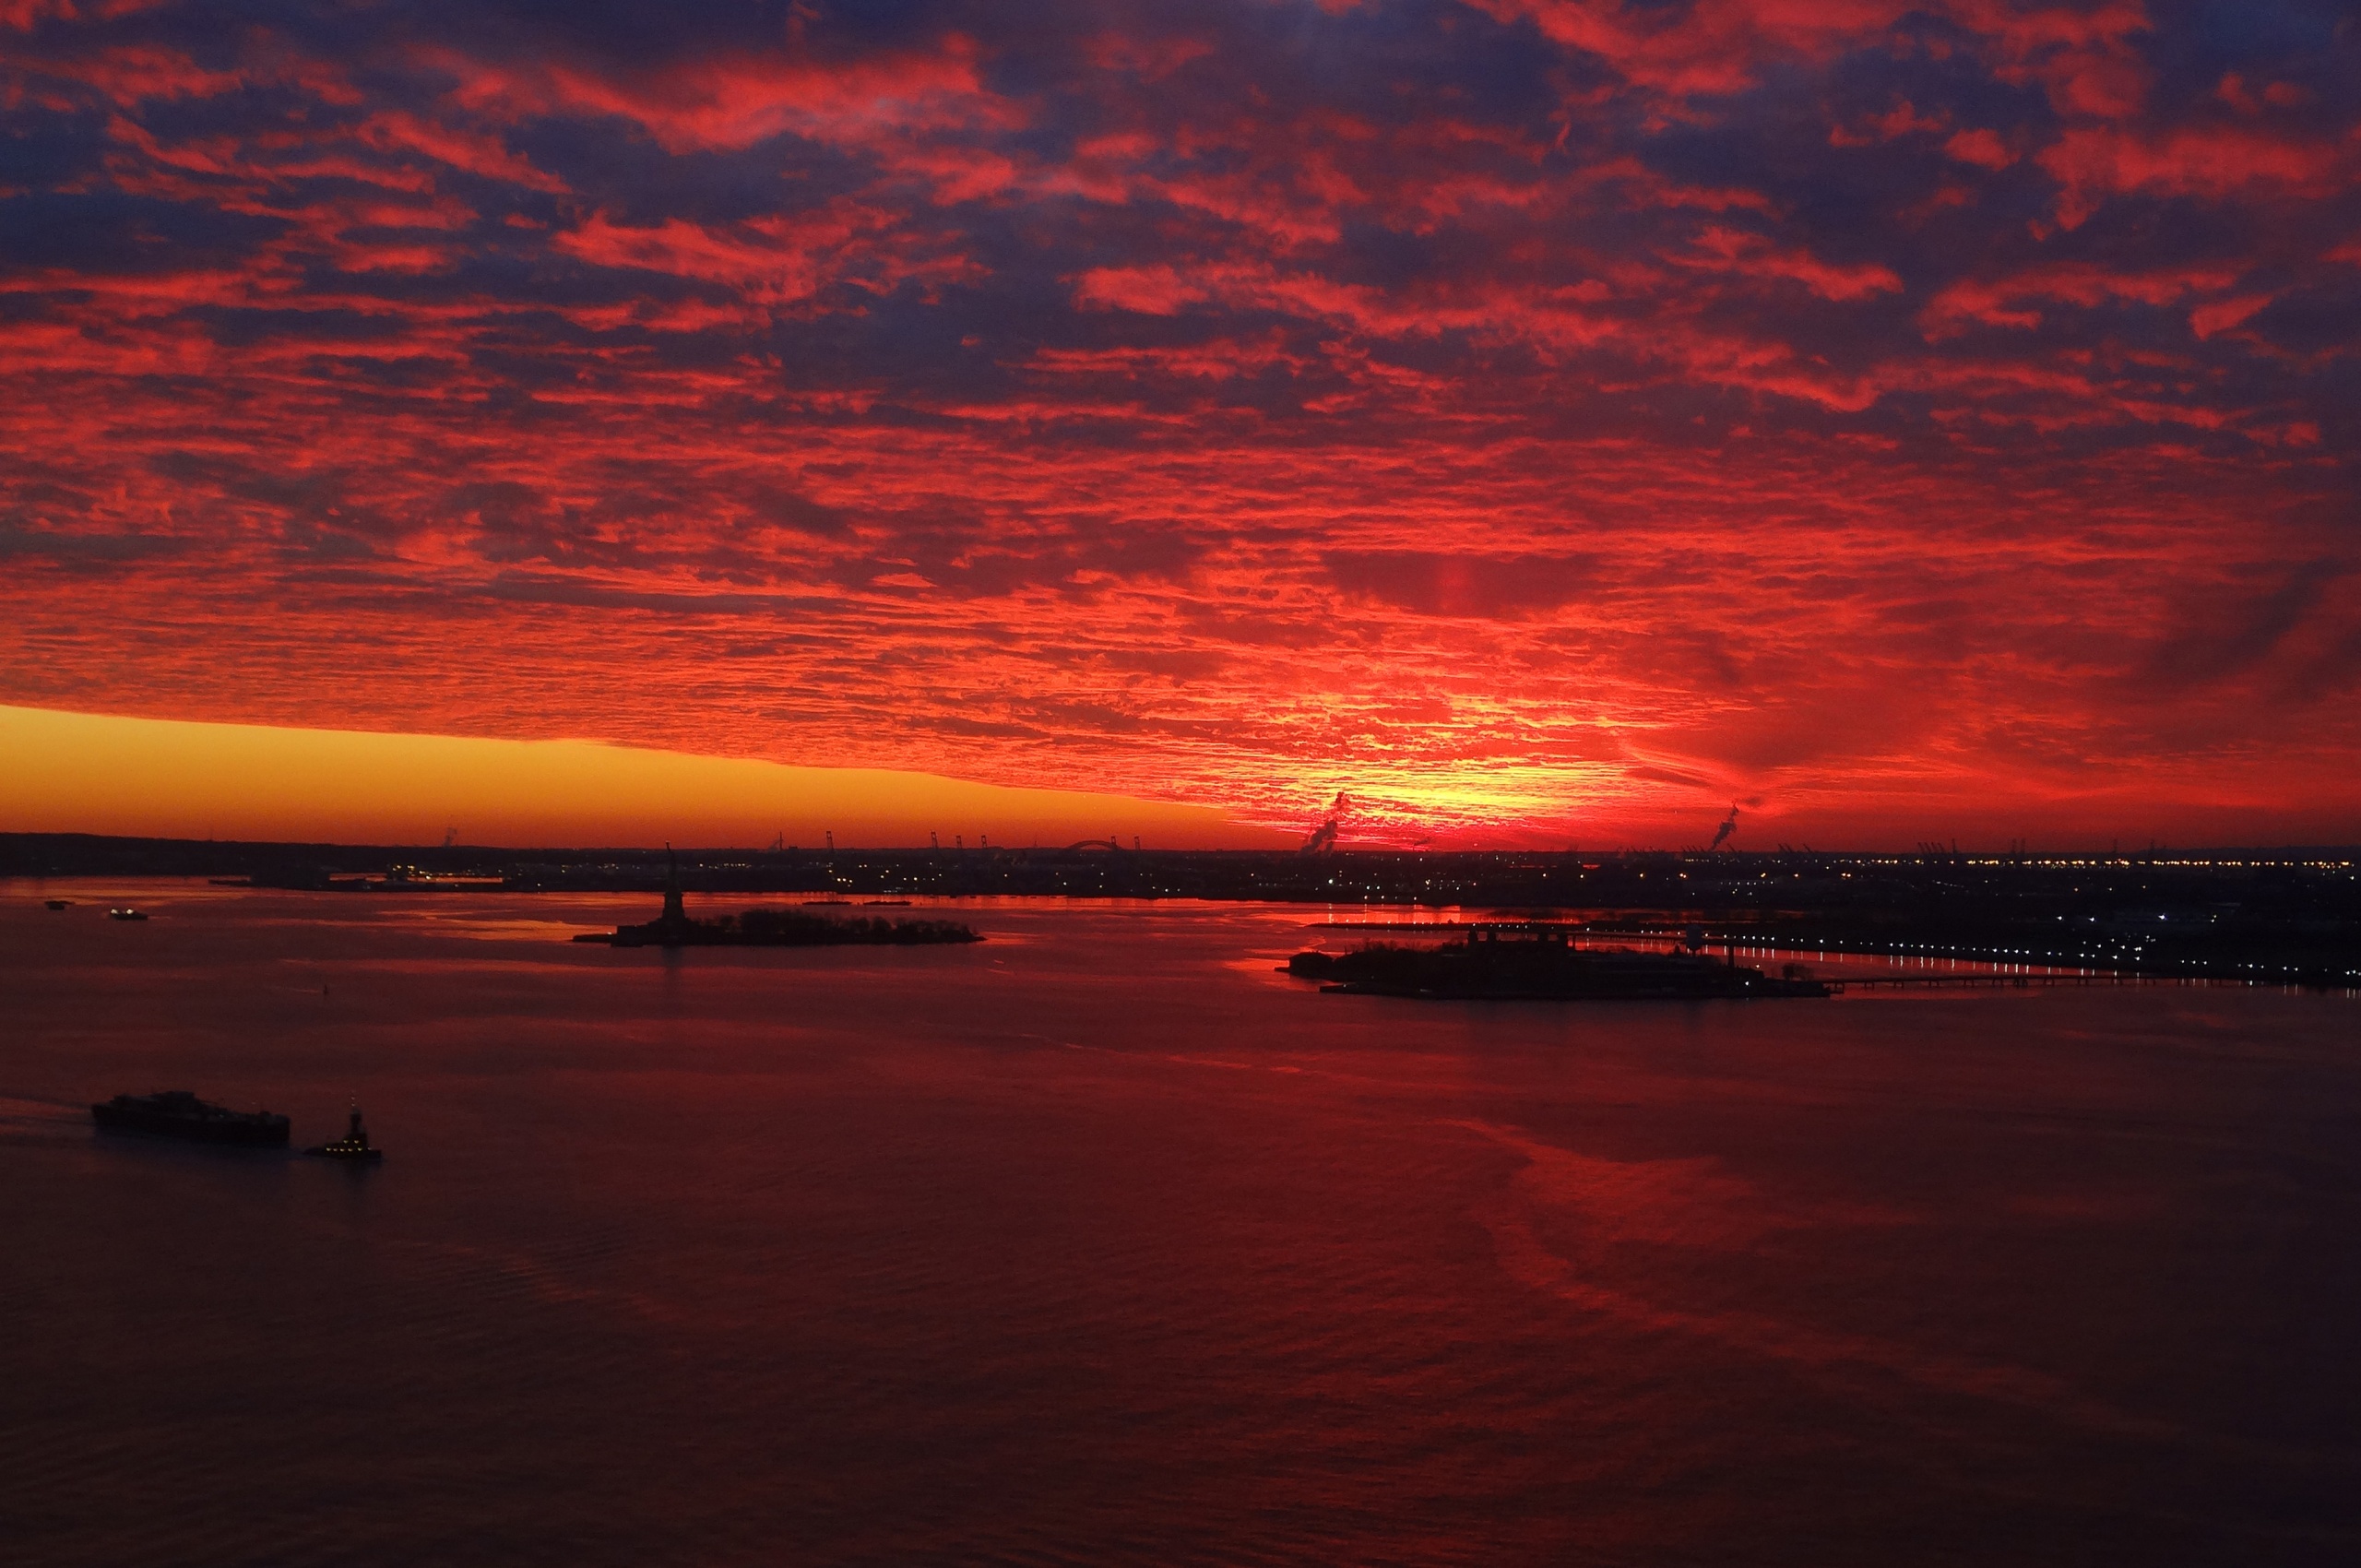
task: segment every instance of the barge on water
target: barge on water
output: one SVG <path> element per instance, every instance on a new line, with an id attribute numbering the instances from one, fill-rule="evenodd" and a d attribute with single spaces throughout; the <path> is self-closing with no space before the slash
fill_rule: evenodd
<path id="1" fill-rule="evenodd" d="M 1323 982 L 1323 992 L 1440 1000 L 1694 1000 L 1829 997 L 1832 986 L 1797 971 L 1775 976 L 1701 952 L 1666 953 L 1578 947 L 1573 928 L 1533 922 L 1495 922 L 1471 925 L 1465 939 L 1432 947 L 1374 944 L 1342 956 L 1307 950 L 1289 959 L 1287 973 Z"/>
<path id="2" fill-rule="evenodd" d="M 120 1095 L 90 1107 L 94 1121 L 101 1129 L 212 1144 L 254 1146 L 286 1146 L 290 1141 L 290 1118 L 265 1111 L 244 1113 L 206 1102 L 188 1090 L 172 1090 L 143 1096 Z"/>

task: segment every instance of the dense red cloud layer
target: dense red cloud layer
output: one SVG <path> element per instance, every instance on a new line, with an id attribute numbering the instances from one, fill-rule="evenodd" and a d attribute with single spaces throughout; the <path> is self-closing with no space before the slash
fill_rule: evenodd
<path id="1" fill-rule="evenodd" d="M 1152 796 L 1296 826 L 1343 788 L 1370 838 L 1680 841 L 1742 799 L 1756 841 L 1992 837 L 2361 837 L 2361 565 L 2354 457 L 2361 446 L 2361 37 L 2333 5 L 2212 10 L 1976 0 L 1051 6 L 784 6 L 729 23 L 583 21 L 574 7 L 211 7 L 0 4 L 0 703 L 162 717 L 643 745 Z"/>

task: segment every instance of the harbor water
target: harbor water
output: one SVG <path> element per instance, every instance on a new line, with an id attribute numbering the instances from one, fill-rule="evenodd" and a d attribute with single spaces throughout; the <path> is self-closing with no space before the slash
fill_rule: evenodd
<path id="1" fill-rule="evenodd" d="M 644 897 L 280 893 L 175 884 L 0 884 L 0 1487 L 9 1562 L 44 1564 L 1502 1563 L 2351 1563 L 2361 1552 L 2361 1002 L 2345 995 L 2192 987 L 1855 993 L 1826 1001 L 1446 1004 L 1331 995 L 1275 971 L 1331 911 L 1305 906 L 1007 902 L 842 912 L 964 919 L 990 940 L 960 948 L 615 950 L 568 939 L 651 913 Z M 89 1101 L 170 1087 L 292 1116 L 297 1146 L 338 1136 L 356 1099 L 386 1158 L 377 1169 L 97 1134 Z"/>

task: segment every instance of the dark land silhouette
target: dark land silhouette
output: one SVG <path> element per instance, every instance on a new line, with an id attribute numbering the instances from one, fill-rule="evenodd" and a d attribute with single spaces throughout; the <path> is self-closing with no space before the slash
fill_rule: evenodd
<path id="1" fill-rule="evenodd" d="M 1595 1001 L 1826 998 L 1832 988 L 1791 964 L 1779 977 L 1703 952 L 1702 932 L 1691 942 L 1692 950 L 1668 953 L 1582 947 L 1570 923 L 1479 922 L 1456 938 L 1431 946 L 1378 943 L 1337 956 L 1315 950 L 1298 953 L 1288 961 L 1288 973 L 1323 982 L 1325 992 L 1434 1000 L 1568 1000 Z"/>
<path id="2" fill-rule="evenodd" d="M 812 915 L 796 909 L 756 908 L 738 914 L 702 919 L 682 915 L 620 928 L 611 934 L 584 933 L 574 941 L 624 947 L 749 946 L 925 945 L 980 942 L 982 937 L 965 923 L 932 919 L 833 918 Z"/>
<path id="3" fill-rule="evenodd" d="M 1107 848 L 1110 840 L 1079 848 L 694 849 L 679 853 L 680 885 L 700 897 L 801 893 L 857 900 L 1027 896 L 1280 901 L 1329 907 L 1337 920 L 1359 919 L 1353 906 L 1385 905 L 1562 917 L 1595 933 L 1673 934 L 1701 925 L 1711 942 L 2088 968 L 2128 974 L 2343 987 L 2361 984 L 2361 851 L 2350 847 L 2002 855 L 1968 852 L 1708 851 L 1145 850 Z M 267 887 L 429 895 L 442 890 L 662 893 L 667 884 L 666 851 L 637 849 L 516 849 L 465 846 L 351 846 L 0 834 L 0 876 L 200 876 Z M 794 940 L 792 910 L 763 941 Z M 715 941 L 752 941 L 742 918 Z"/>

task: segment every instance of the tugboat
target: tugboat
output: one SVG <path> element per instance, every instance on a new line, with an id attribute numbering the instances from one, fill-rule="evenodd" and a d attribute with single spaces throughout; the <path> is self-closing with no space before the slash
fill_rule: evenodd
<path id="1" fill-rule="evenodd" d="M 190 1091 L 174 1089 L 139 1097 L 118 1095 L 110 1101 L 90 1106 L 95 1123 L 103 1130 L 143 1134 L 208 1143 L 258 1146 L 284 1146 L 289 1143 L 290 1118 L 262 1111 L 245 1114 L 203 1101 Z"/>
<path id="2" fill-rule="evenodd" d="M 52 911 L 60 911 L 72 907 L 71 900 L 61 898 L 50 898 L 45 901 L 46 908 Z"/>
<path id="3" fill-rule="evenodd" d="M 356 1104 L 350 1108 L 348 1131 L 342 1139 L 304 1150 L 308 1156 L 350 1161 L 376 1162 L 383 1158 L 383 1151 L 372 1146 L 367 1135 L 361 1112 Z"/>
<path id="4" fill-rule="evenodd" d="M 145 921 L 149 918 L 147 913 L 135 908 L 111 908 L 108 912 L 108 918 L 114 921 Z"/>

